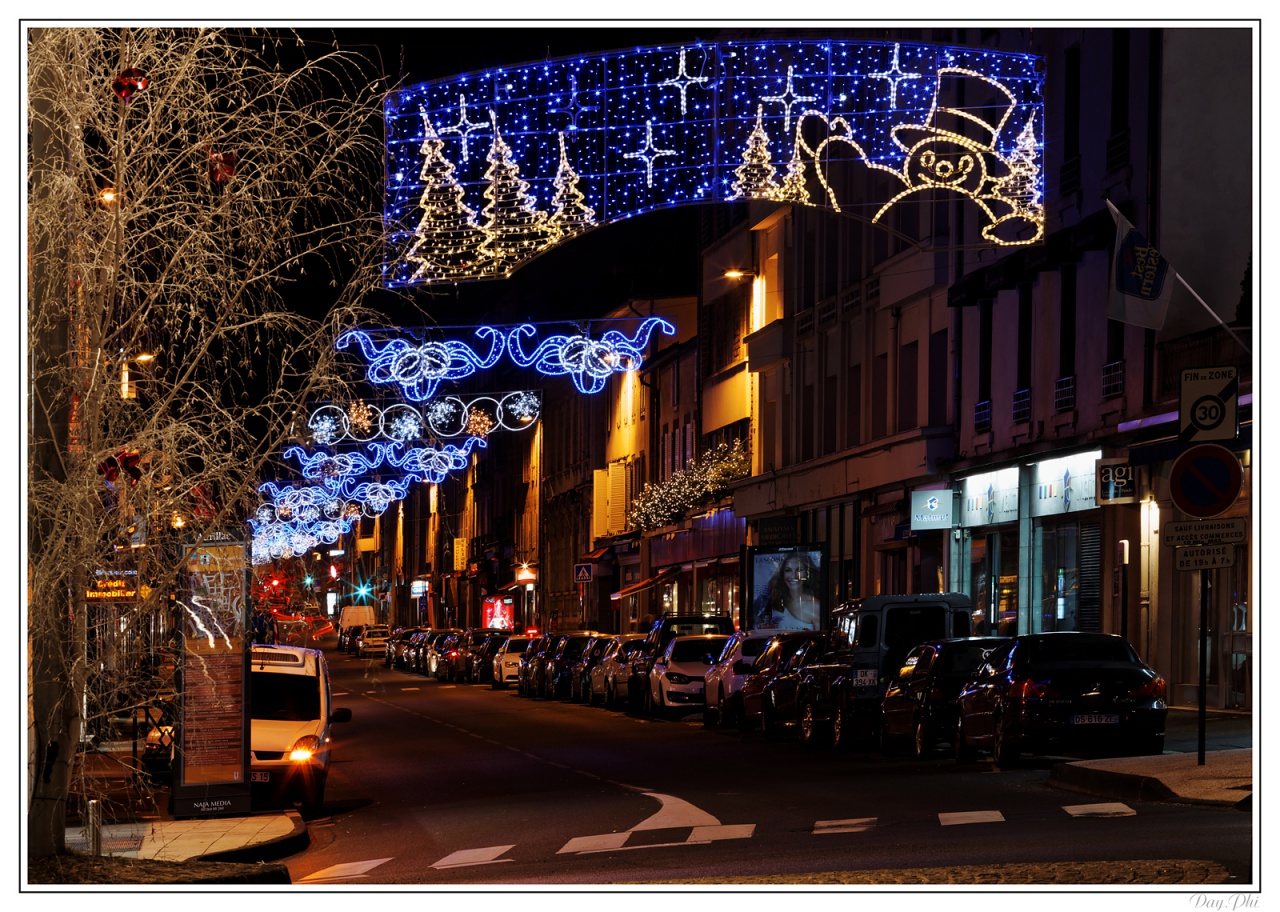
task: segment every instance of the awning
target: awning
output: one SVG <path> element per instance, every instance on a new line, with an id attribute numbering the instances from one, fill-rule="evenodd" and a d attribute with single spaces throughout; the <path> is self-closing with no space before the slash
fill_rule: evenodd
<path id="1" fill-rule="evenodd" d="M 585 554 L 580 557 L 579 562 L 591 562 L 598 561 L 611 551 L 611 546 L 605 546 Z"/>
<path id="2" fill-rule="evenodd" d="M 513 581 L 499 588 L 499 592 L 507 592 L 522 589 L 528 584 L 522 581 Z"/>
<path id="3" fill-rule="evenodd" d="M 670 567 L 664 569 L 657 574 L 644 580 L 625 587 L 618 591 L 611 594 L 610 599 L 614 600 L 639 593 L 661 583 L 667 582 L 679 575 L 679 567 Z"/>

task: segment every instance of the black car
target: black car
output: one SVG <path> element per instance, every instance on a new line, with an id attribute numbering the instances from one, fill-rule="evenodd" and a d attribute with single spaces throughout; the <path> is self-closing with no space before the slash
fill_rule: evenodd
<path id="1" fill-rule="evenodd" d="M 344 628 L 343 635 L 347 638 L 340 648 L 345 652 L 349 654 L 357 654 L 358 650 L 358 642 L 361 635 L 365 629 L 365 625 L 354 625 L 348 628 Z"/>
<path id="2" fill-rule="evenodd" d="M 990 751 L 998 767 L 1015 765 L 1022 753 L 1162 754 L 1167 713 L 1165 680 L 1142 661 L 1127 640 L 1117 635 L 1073 632 L 1056 632 L 1018 636 L 995 649 L 961 690 L 958 700 L 958 721 L 954 747 L 957 761 L 970 762 L 978 750 Z"/>
<path id="3" fill-rule="evenodd" d="M 568 699 L 572 691 L 572 676 L 574 667 L 582 657 L 587 647 L 598 634 L 594 631 L 576 631 L 563 636 L 554 653 L 547 658 L 543 673 L 545 695 L 553 699 Z"/>
<path id="4" fill-rule="evenodd" d="M 493 680 L 494 669 L 493 660 L 508 638 L 508 634 L 505 632 L 488 635 L 479 647 L 473 648 L 469 661 L 469 680 L 475 684 L 485 683 Z"/>
<path id="5" fill-rule="evenodd" d="M 592 670 L 601 659 L 609 646 L 612 638 L 608 635 L 599 635 L 592 638 L 571 671 L 570 678 L 570 699 L 574 702 L 590 702 L 591 690 L 590 675 Z"/>
<path id="6" fill-rule="evenodd" d="M 543 667 L 545 663 L 547 651 L 558 644 L 560 637 L 556 635 L 543 635 L 529 647 L 521 657 L 518 673 L 517 691 L 520 696 L 537 696 Z"/>
<path id="7" fill-rule="evenodd" d="M 935 640 L 921 644 L 910 651 L 902 665 L 891 679 L 882 706 L 881 745 L 885 753 L 900 744 L 910 744 L 916 757 L 922 758 L 934 752 L 939 741 L 952 743 L 957 721 L 957 700 L 961 689 L 992 650 L 1007 642 L 1004 637 L 973 637 Z"/>
<path id="8" fill-rule="evenodd" d="M 396 667 L 403 667 L 403 652 L 413 634 L 420 631 L 420 627 L 404 627 L 397 630 L 388 638 L 385 649 L 384 666 L 389 668 Z"/>
<path id="9" fill-rule="evenodd" d="M 791 723 L 797 721 L 796 698 L 802 670 L 808 662 L 816 661 L 822 653 L 825 635 L 814 631 L 789 631 L 775 636 L 756 659 L 740 693 L 737 718 L 740 730 L 750 732 L 759 722 L 767 737 L 776 737 Z"/>

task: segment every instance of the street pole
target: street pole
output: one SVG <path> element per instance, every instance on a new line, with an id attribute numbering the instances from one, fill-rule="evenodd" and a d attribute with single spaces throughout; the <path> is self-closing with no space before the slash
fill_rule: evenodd
<path id="1" fill-rule="evenodd" d="M 1201 569 L 1200 575 L 1199 685 L 1198 690 L 1198 740 L 1197 765 L 1201 766 L 1205 764 L 1208 666 L 1208 616 L 1210 593 L 1209 571 Z"/>
<path id="2" fill-rule="evenodd" d="M 1128 636 L 1128 581 L 1129 559 L 1129 540 L 1123 540 L 1119 541 L 1120 549 L 1120 632 L 1127 640 Z"/>

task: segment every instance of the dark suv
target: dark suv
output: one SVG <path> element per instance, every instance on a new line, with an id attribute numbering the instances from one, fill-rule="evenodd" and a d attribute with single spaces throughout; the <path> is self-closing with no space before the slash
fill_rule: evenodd
<path id="1" fill-rule="evenodd" d="M 644 696 L 649 690 L 648 674 L 655 658 L 665 649 L 672 639 L 678 636 L 712 634 L 732 635 L 735 629 L 732 617 L 725 615 L 677 615 L 659 616 L 645 639 L 643 647 L 637 650 L 632 661 L 627 683 L 628 705 L 633 710 L 639 710 L 643 705 Z"/>

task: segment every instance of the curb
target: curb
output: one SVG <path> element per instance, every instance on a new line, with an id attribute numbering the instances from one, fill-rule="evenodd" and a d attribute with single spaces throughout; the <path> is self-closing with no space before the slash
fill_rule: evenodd
<path id="1" fill-rule="evenodd" d="M 310 845 L 309 829 L 297 811 L 289 810 L 284 813 L 291 820 L 292 830 L 289 834 L 236 849 L 214 852 L 198 856 L 191 860 L 202 861 L 240 863 L 269 862 L 303 850 Z M 284 881 L 273 880 L 253 881 L 240 880 L 225 881 L 229 883 L 236 882 L 290 883 L 288 872 L 283 865 L 269 865 L 265 867 L 281 869 L 284 873 Z"/>
<path id="2" fill-rule="evenodd" d="M 1170 789 L 1159 779 L 1149 776 L 1105 770 L 1069 763 L 1059 763 L 1050 768 L 1049 785 L 1123 801 L 1162 801 L 1212 806 L 1235 807 L 1240 801 L 1186 797 L 1178 794 Z"/>

